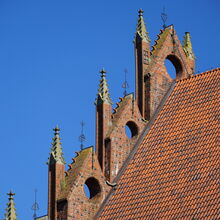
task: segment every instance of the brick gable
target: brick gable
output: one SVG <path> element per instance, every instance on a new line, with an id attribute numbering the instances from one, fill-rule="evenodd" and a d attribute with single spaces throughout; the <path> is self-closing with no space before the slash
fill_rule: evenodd
<path id="1" fill-rule="evenodd" d="M 118 181 L 116 190 L 112 192 L 106 200 L 102 210 L 98 214 L 100 219 L 154 219 L 159 218 L 172 219 L 176 218 L 183 219 L 218 219 L 220 216 L 220 195 L 219 184 L 220 174 L 219 169 L 220 159 L 218 134 L 219 136 L 219 79 L 220 69 L 215 69 L 189 78 L 177 81 L 175 87 L 157 116 L 155 121 L 143 138 L 139 146 L 136 146 L 136 152 L 127 164 L 125 164 L 124 171 Z"/>

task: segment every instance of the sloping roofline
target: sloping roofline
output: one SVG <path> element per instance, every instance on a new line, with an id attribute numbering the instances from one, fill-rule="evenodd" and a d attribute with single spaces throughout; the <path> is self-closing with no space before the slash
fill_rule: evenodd
<path id="1" fill-rule="evenodd" d="M 166 102 L 166 101 L 172 92 L 175 87 L 176 83 L 176 80 L 172 80 L 174 81 L 171 83 L 170 87 L 164 96 L 149 122 L 146 125 L 141 134 L 137 140 L 134 146 L 129 155 L 123 164 L 121 168 L 118 173 L 113 182 L 117 184 L 118 181 L 123 174 L 128 164 L 134 156 L 139 146 L 142 142 L 144 138 L 154 123 L 157 118 L 158 115 Z M 112 194 L 115 190 L 115 188 L 112 188 L 104 200 L 95 216 L 94 215 L 94 219 L 97 219 L 100 215 L 107 202 L 108 202 L 111 197 Z M 117 185 L 116 186 L 117 188 Z"/>

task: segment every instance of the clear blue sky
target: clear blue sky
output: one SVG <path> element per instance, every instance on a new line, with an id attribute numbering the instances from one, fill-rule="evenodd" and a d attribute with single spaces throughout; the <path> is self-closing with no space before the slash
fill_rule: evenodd
<path id="1" fill-rule="evenodd" d="M 124 68 L 128 69 L 129 92 L 134 92 L 134 71 L 133 40 L 137 19 L 137 9 L 144 8 L 145 21 L 153 44 L 162 25 L 160 14 L 164 5 L 168 15 L 167 24 L 173 24 L 181 41 L 186 30 L 191 33 L 194 50 L 197 60 L 197 71 L 204 71 L 219 66 L 220 4 L 219 0 L 186 0 L 182 1 L 160 0 L 128 0 L 124 1 L 114 0 L 109 1 L 101 0 L 74 1 L 70 0 L 61 1 L 53 0 L 0 0 L 0 72 L 1 76 L 0 85 L 0 120 L 1 156 L 0 165 L 1 169 L 0 190 L 0 219 L 2 219 L 5 211 L 7 200 L 7 193 L 11 188 L 16 194 L 15 199 L 18 217 L 22 220 L 31 219 L 33 214 L 31 207 L 34 201 L 34 188 L 38 189 L 38 201 L 40 208 L 37 215 L 44 215 L 47 211 L 47 160 L 50 150 L 53 133 L 52 129 L 57 123 L 60 127 L 64 153 L 67 163 L 70 163 L 75 151 L 79 150 L 80 121 L 85 120 L 86 146 L 94 145 L 95 137 L 95 109 L 94 102 L 97 92 L 99 77 L 98 71 L 104 66 L 108 71 L 107 75 L 112 99 L 115 103 L 123 93 L 121 86 L 124 76 Z"/>

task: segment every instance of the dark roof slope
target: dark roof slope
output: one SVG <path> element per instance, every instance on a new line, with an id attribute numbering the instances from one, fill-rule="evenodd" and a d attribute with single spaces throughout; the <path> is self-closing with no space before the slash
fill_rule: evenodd
<path id="1" fill-rule="evenodd" d="M 218 68 L 177 82 L 175 87 L 170 95 L 151 128 L 147 133 L 142 142 L 138 147 L 136 152 L 129 162 L 124 172 L 118 181 L 116 190 L 112 193 L 104 207 L 99 213 L 99 219 L 192 219 L 220 219 L 220 165 L 219 130 L 219 105 L 220 101 L 219 97 L 220 83 L 219 78 L 220 68 Z"/>

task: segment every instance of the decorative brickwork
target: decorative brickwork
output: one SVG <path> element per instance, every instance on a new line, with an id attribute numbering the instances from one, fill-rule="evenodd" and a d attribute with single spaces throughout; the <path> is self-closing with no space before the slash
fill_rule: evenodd
<path id="1" fill-rule="evenodd" d="M 92 147 L 87 148 L 78 152 L 67 172 L 64 171 L 64 160 L 58 130 L 55 130 L 54 142 L 51 151 L 49 163 L 49 180 L 48 215 L 50 220 L 92 219 L 109 192 L 114 189 L 118 174 L 131 153 L 133 152 L 135 144 L 138 141 L 143 130 L 157 108 L 173 81 L 169 75 L 164 64 L 165 59 L 171 60 L 176 70 L 176 79 L 190 78 L 194 71 L 194 56 L 190 39 L 189 33 L 186 34 L 183 48 L 180 43 L 172 25 L 161 31 L 151 51 L 150 46 L 150 41 L 143 17 L 143 10 L 139 10 L 139 14 L 134 42 L 135 49 L 136 79 L 136 94 L 125 95 L 117 104 L 116 102 L 117 107 L 113 110 L 106 77 L 106 71 L 102 68 L 98 92 L 95 103 L 96 109 L 96 140 L 95 153 Z M 87 196 L 84 191 L 84 185 L 90 193 Z M 130 137 L 126 133 L 126 127 L 130 132 Z"/>
<path id="2" fill-rule="evenodd" d="M 95 154 L 92 147 L 89 147 L 77 153 L 77 156 L 73 160 L 72 164 L 69 165 L 69 168 L 66 174 L 64 183 L 57 199 L 58 209 L 58 215 L 60 218 L 69 220 L 76 219 L 91 219 L 97 211 L 101 202 L 103 201 L 108 192 L 110 188 L 107 184 L 104 176 L 101 171 L 99 163 Z M 86 193 L 84 190 L 85 184 L 89 192 Z"/>
<path id="3" fill-rule="evenodd" d="M 189 77 L 193 75 L 195 62 L 189 33 L 187 32 L 184 39 L 184 45 L 182 46 L 177 36 L 173 26 L 171 25 L 160 32 L 154 46 L 150 52 L 150 42 L 144 38 L 140 36 L 138 29 L 137 30 L 135 39 L 134 43 L 135 47 L 136 65 L 136 99 L 141 113 L 143 117 L 147 120 L 149 120 L 158 106 L 161 100 L 171 84 L 172 80 L 164 64 L 166 59 L 170 60 L 174 66 L 176 71 L 176 79 L 181 79 Z M 138 27 L 141 26 L 140 21 L 143 21 L 139 19 L 138 22 Z M 141 32 L 146 31 L 146 28 Z M 142 18 L 143 10 L 141 16 Z"/>
<path id="4" fill-rule="evenodd" d="M 60 129 L 57 126 L 54 130 L 54 136 L 52 145 L 49 159 L 48 164 L 48 215 L 49 219 L 57 219 L 57 201 L 58 195 L 60 192 L 62 184 L 64 180 L 65 162 L 63 156 L 61 144 L 59 134 Z"/>

